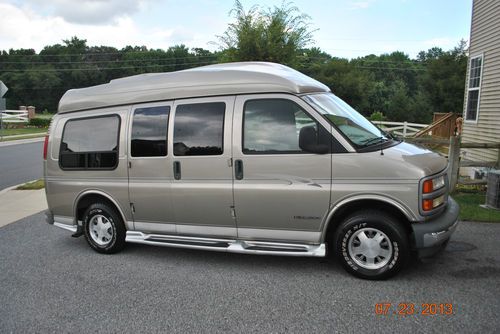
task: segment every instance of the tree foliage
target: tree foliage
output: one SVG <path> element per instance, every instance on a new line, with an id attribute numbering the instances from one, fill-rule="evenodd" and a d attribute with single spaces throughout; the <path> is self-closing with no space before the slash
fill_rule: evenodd
<path id="1" fill-rule="evenodd" d="M 127 46 L 120 50 L 107 46 L 88 46 L 86 40 L 74 37 L 59 44 L 44 47 L 38 54 L 33 49 L 24 49 L 4 51 L 0 51 L 0 79 L 10 88 L 6 96 L 8 109 L 16 109 L 21 105 L 34 105 L 39 110 L 56 111 L 59 99 L 69 89 L 84 87 L 106 83 L 113 79 L 143 73 L 175 71 L 217 62 L 218 54 L 201 48 L 189 49 L 183 45 L 175 45 L 166 50 L 156 49 L 149 49 L 144 46 Z"/>
<path id="2" fill-rule="evenodd" d="M 430 122 L 434 112 L 462 112 L 467 58 L 466 41 L 461 41 L 453 50 L 445 51 L 436 47 L 419 53 L 414 60 L 400 51 L 379 55 L 373 54 L 349 60 L 335 57 L 316 47 L 306 48 L 312 40 L 312 32 L 309 27 L 309 18 L 290 3 L 284 3 L 279 7 L 263 9 L 254 6 L 246 12 L 238 0 L 231 14 L 236 19 L 219 38 L 221 50 L 214 52 L 201 48 L 190 49 L 183 45 L 174 45 L 165 50 L 159 49 L 150 49 L 145 46 L 127 46 L 121 49 L 107 46 L 88 46 L 86 40 L 73 37 L 58 44 L 47 46 L 38 53 L 31 49 L 0 51 L 0 78 L 9 88 L 7 99 L 9 109 L 17 109 L 19 105 L 34 105 L 40 110 L 56 111 L 59 99 L 69 89 L 102 84 L 116 78 L 145 73 L 174 71 L 226 61 L 271 61 L 289 65 L 327 85 L 337 95 L 367 117 L 384 118 L 391 121 Z"/>
<path id="3" fill-rule="evenodd" d="M 223 35 L 217 36 L 222 54 L 222 61 L 246 61 L 250 60 L 267 61 L 291 65 L 293 64 L 299 51 L 313 41 L 312 36 L 313 32 L 309 26 L 310 17 L 305 14 L 300 13 L 299 9 L 290 3 L 283 2 L 281 7 L 276 7 L 264 9 L 254 6 L 246 12 L 240 1 L 236 0 L 234 8 L 230 12 L 236 22 L 230 23 Z"/>

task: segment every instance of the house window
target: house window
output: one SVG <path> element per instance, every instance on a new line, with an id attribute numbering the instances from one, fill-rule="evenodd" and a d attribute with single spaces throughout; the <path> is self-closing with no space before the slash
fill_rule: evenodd
<path id="1" fill-rule="evenodd" d="M 477 121 L 478 115 L 480 93 L 480 89 L 482 72 L 483 55 L 471 58 L 470 62 L 469 71 L 469 80 L 467 96 L 467 103 L 465 119 L 468 121 Z"/>

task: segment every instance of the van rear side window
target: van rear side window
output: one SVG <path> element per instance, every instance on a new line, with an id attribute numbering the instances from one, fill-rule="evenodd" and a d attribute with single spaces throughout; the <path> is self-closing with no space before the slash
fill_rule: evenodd
<path id="1" fill-rule="evenodd" d="M 118 115 L 112 115 L 89 118 L 75 119 L 67 121 L 64 127 L 60 150 L 59 162 L 61 169 L 75 169 L 79 170 L 86 169 L 115 169 L 118 163 L 118 146 L 120 119 Z"/>

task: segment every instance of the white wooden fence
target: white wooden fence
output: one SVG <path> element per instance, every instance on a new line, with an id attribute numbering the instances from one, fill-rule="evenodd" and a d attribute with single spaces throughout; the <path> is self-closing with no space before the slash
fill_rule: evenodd
<path id="1" fill-rule="evenodd" d="M 385 131 L 400 136 L 404 138 L 413 136 L 419 131 L 424 128 L 430 124 L 410 123 L 406 122 L 399 122 L 377 121 L 371 121 Z"/>
<path id="2" fill-rule="evenodd" d="M 1 112 L 0 113 L 0 117 L 2 122 L 5 123 L 27 123 L 29 120 L 28 115 L 28 111 L 26 110 L 5 110 Z"/>

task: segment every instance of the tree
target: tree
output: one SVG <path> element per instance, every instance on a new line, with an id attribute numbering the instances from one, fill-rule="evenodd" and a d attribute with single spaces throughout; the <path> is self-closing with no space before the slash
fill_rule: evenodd
<path id="1" fill-rule="evenodd" d="M 230 12 L 237 22 L 231 23 L 223 35 L 217 36 L 222 53 L 222 61 L 269 61 L 291 65 L 296 63 L 296 57 L 300 51 L 312 41 L 312 32 L 309 27 L 310 16 L 300 13 L 298 8 L 289 3 L 283 3 L 281 7 L 276 7 L 263 10 L 256 6 L 251 7 L 249 11 L 245 11 L 240 1 L 236 0 L 234 7 Z"/>
<path id="2" fill-rule="evenodd" d="M 465 77 L 467 65 L 466 45 L 466 41 L 460 41 L 457 47 L 447 52 L 439 52 L 439 55 L 434 57 L 428 56 L 424 57 L 424 63 L 426 70 L 420 78 L 420 86 L 426 97 L 429 102 L 429 109 L 433 112 L 448 112 L 461 113 L 463 108 L 463 102 L 465 82 Z M 428 50 L 427 54 L 432 54 L 436 48 Z"/>

